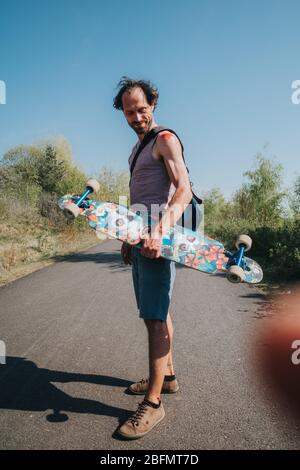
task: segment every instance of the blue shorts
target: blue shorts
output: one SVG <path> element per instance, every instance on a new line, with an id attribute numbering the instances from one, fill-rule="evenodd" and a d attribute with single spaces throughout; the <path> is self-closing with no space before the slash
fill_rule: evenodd
<path id="1" fill-rule="evenodd" d="M 140 318 L 147 320 L 157 320 L 166 321 L 172 294 L 176 272 L 174 262 L 163 258 L 152 259 L 142 256 L 138 248 L 132 247 L 132 272 L 135 295 Z"/>

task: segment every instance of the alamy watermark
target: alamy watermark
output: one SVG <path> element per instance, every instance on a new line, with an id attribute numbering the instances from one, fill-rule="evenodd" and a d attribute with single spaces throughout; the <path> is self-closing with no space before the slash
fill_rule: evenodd
<path id="1" fill-rule="evenodd" d="M 176 243 L 182 244 L 185 237 L 185 245 L 190 241 L 199 243 L 204 236 L 204 216 L 203 205 L 195 204 L 174 204 L 167 210 L 164 204 L 151 204 L 150 208 L 142 204 L 133 204 L 128 209 L 127 196 L 119 196 L 119 206 L 112 203 L 100 204 L 95 210 L 94 214 L 98 221 L 92 221 L 95 225 L 98 238 L 105 238 L 105 233 L 110 236 L 124 240 L 132 244 L 138 243 L 142 240 L 149 237 L 150 232 L 152 239 L 160 239 L 162 234 L 170 237 Z M 177 215 L 182 213 L 184 208 L 184 217 Z"/>
<path id="2" fill-rule="evenodd" d="M 4 81 L 2 80 L 0 80 L 0 105 L 3 104 L 3 105 L 6 104 L 6 85 Z"/>
<path id="3" fill-rule="evenodd" d="M 5 365 L 6 363 L 6 346 L 4 341 L 0 340 L 0 365 Z"/>
<path id="4" fill-rule="evenodd" d="M 299 365 L 300 363 L 300 340 L 294 340 L 291 346 L 291 349 L 295 349 L 291 357 L 291 360 L 294 365 Z"/>
<path id="5" fill-rule="evenodd" d="M 300 104 L 300 80 L 294 80 L 292 83 L 291 88 L 295 90 L 292 94 L 291 96 L 291 100 L 293 104 L 297 105 Z"/>

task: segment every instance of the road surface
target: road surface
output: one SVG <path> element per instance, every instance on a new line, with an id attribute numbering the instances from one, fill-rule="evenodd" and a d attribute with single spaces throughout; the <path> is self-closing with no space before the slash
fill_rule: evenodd
<path id="1" fill-rule="evenodd" d="M 0 365 L 0 449 L 7 449 L 238 449 L 299 448 L 299 427 L 281 412 L 267 385 L 258 378 L 252 356 L 256 331 L 264 314 L 264 298 L 254 286 L 229 284 L 223 276 L 211 276 L 183 268 L 178 268 L 171 311 L 175 328 L 174 357 L 176 372 L 181 388 L 177 395 L 162 396 L 167 416 L 151 433 L 137 441 L 125 441 L 118 438 L 115 431 L 119 423 L 135 410 L 142 397 L 127 395 L 124 391 L 131 382 L 147 376 L 147 337 L 143 321 L 138 318 L 131 280 L 131 268 L 121 263 L 119 242 L 107 241 L 76 255 L 63 258 L 59 262 L 16 281 L 0 289 L 0 339 L 6 343 L 7 363 Z"/>

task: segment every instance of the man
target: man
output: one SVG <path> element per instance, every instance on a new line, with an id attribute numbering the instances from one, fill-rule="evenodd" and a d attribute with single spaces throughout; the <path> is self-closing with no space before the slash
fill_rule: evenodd
<path id="1" fill-rule="evenodd" d="M 118 430 L 119 434 L 129 439 L 142 437 L 164 418 L 165 414 L 160 396 L 161 391 L 175 393 L 179 387 L 174 372 L 172 360 L 172 346 L 173 328 L 169 308 L 175 276 L 175 267 L 174 262 L 161 258 L 161 238 L 163 233 L 177 221 L 192 198 L 192 194 L 188 174 L 183 160 L 181 144 L 177 137 L 168 131 L 163 131 L 147 144 L 139 154 L 132 175 L 130 186 L 131 205 L 143 205 L 150 213 L 153 203 L 164 207 L 163 214 L 144 241 L 141 250 L 124 243 L 121 251 L 124 262 L 132 265 L 133 283 L 140 316 L 145 322 L 148 332 L 149 354 L 149 379 L 144 379 L 128 387 L 131 393 L 145 395 L 144 401 L 140 404 L 137 410 Z M 114 107 L 122 111 L 129 125 L 138 136 L 138 143 L 134 148 L 129 161 L 131 165 L 139 145 L 151 130 L 158 127 L 153 115 L 159 96 L 158 91 L 148 81 L 134 80 L 123 77 L 119 84 L 119 91 L 114 100 Z"/>

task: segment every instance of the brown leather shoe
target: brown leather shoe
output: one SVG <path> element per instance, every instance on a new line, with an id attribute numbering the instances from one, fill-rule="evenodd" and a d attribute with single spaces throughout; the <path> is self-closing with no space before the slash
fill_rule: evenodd
<path id="1" fill-rule="evenodd" d="M 137 395 L 143 395 L 147 392 L 149 383 L 149 379 L 148 378 L 146 379 L 142 379 L 138 382 L 131 384 L 128 388 L 129 392 L 134 394 Z M 175 393 L 179 390 L 179 387 L 177 379 L 175 379 L 171 381 L 164 380 L 163 385 L 161 392 L 162 393 L 166 393 L 170 394 Z"/>
<path id="2" fill-rule="evenodd" d="M 136 412 L 119 427 L 118 432 L 122 437 L 129 439 L 137 439 L 142 437 L 153 429 L 165 416 L 165 412 L 163 406 L 161 402 L 159 408 L 152 407 L 150 403 L 146 399 L 141 403 L 140 403 Z"/>

